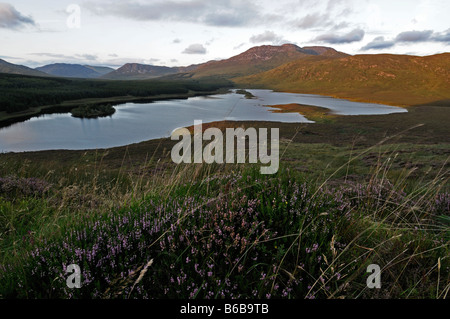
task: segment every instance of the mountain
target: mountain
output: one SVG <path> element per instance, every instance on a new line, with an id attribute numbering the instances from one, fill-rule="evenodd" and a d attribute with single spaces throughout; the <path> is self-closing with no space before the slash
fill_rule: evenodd
<path id="1" fill-rule="evenodd" d="M 72 78 L 98 78 L 110 72 L 115 71 L 111 68 L 102 67 L 90 66 L 75 64 L 57 63 L 43 66 L 35 69 L 37 70 L 54 76 Z"/>
<path id="2" fill-rule="evenodd" d="M 48 77 L 49 75 L 45 73 L 41 72 L 25 66 L 13 64 L 0 59 L 0 73 L 16 74 L 21 75 L 25 75 L 43 77 Z"/>
<path id="3" fill-rule="evenodd" d="M 341 98 L 398 105 L 415 105 L 450 99 L 450 52 L 426 57 L 384 54 L 374 55 L 359 55 L 330 59 L 323 59 L 319 56 L 290 62 L 268 71 L 248 76 L 233 79 L 239 86 L 266 88 L 290 92 L 329 95 Z"/>
<path id="4" fill-rule="evenodd" d="M 193 65 L 185 67 L 166 67 L 133 63 L 126 64 L 117 70 L 101 77 L 105 79 L 113 79 L 120 80 L 127 79 L 131 80 L 140 79 L 146 79 L 173 75 L 177 76 L 198 78 L 203 77 L 217 77 L 217 76 L 229 78 L 239 76 L 253 74 L 269 70 L 288 62 L 307 57 L 316 56 L 320 56 L 324 58 L 335 58 L 349 56 L 331 48 L 325 47 L 309 47 L 301 48 L 292 44 L 286 44 L 281 46 L 271 46 L 267 45 L 252 48 L 245 52 L 229 59 L 218 61 L 210 61 L 206 63 Z"/>
<path id="5" fill-rule="evenodd" d="M 108 67 L 94 66 L 84 65 L 84 67 L 88 68 L 96 72 L 102 76 L 114 71 L 115 71 L 115 69 Z"/>
<path id="6" fill-rule="evenodd" d="M 177 68 L 174 68 L 162 66 L 147 65 L 135 63 L 128 63 L 118 69 L 101 77 L 104 79 L 121 80 L 128 79 L 126 80 L 147 79 L 154 78 L 167 75 L 174 74 L 179 72 Z"/>
<path id="7" fill-rule="evenodd" d="M 293 44 L 285 44 L 280 46 L 265 45 L 252 48 L 238 55 L 228 59 L 219 61 L 211 61 L 199 66 L 195 71 L 193 77 L 221 76 L 230 78 L 254 74 L 270 70 L 286 63 L 304 58 L 315 57 L 319 56 L 323 58 L 339 58 L 349 56 L 346 54 L 327 47 L 307 47 L 301 48 Z"/>

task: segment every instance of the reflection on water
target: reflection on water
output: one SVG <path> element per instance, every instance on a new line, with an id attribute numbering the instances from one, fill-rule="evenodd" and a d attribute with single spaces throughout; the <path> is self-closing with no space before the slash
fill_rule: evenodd
<path id="1" fill-rule="evenodd" d="M 197 97 L 181 100 L 160 101 L 146 104 L 127 103 L 116 106 L 116 113 L 111 117 L 95 119 L 82 119 L 74 118 L 69 114 L 52 114 L 33 118 L 25 122 L 15 124 L 0 130 L 0 151 L 6 152 L 15 151 L 32 151 L 58 149 L 88 149 L 107 148 L 126 145 L 152 139 L 170 136 L 174 128 L 192 126 L 195 120 L 203 120 L 204 123 L 225 120 L 290 122 L 297 123 L 311 123 L 305 117 L 297 113 L 271 113 L 272 108 L 262 107 L 266 105 L 288 104 L 294 103 L 327 107 L 337 114 L 346 115 L 362 115 L 385 114 L 407 112 L 405 109 L 383 105 L 351 102 L 322 96 L 273 92 L 269 90 L 248 90 L 258 99 L 245 99 L 243 95 L 233 93 L 204 97 Z"/>

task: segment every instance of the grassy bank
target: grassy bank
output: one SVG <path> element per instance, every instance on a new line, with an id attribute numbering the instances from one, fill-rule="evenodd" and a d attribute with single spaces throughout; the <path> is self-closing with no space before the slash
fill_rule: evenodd
<path id="1" fill-rule="evenodd" d="M 386 175 L 390 162 L 382 162 L 366 182 L 341 181 L 338 186 L 324 181 L 320 186 L 306 174 L 283 168 L 277 176 L 263 177 L 252 167 L 236 167 L 186 166 L 158 172 L 157 166 L 143 170 L 140 178 L 118 172 L 107 177 L 98 171 L 90 179 L 86 171 L 66 173 L 66 181 L 59 176 L 60 184 L 47 184 L 46 180 L 25 178 L 2 180 L 2 260 L 1 297 L 38 298 L 260 298 L 339 298 L 343 297 L 444 298 L 448 292 L 448 245 L 449 235 L 448 212 L 449 196 L 442 189 L 441 174 L 436 175 L 432 182 L 405 193 L 403 182 L 392 182 Z M 383 291 L 368 290 L 365 285 L 366 267 L 373 263 L 381 265 L 383 272 Z M 74 262 L 82 267 L 82 289 L 72 290 L 65 285 L 65 267 Z"/>
<path id="2" fill-rule="evenodd" d="M 283 105 L 273 105 L 269 107 L 279 109 L 271 111 L 274 113 L 298 113 L 304 116 L 308 119 L 317 122 L 327 122 L 337 115 L 332 114 L 331 110 L 327 108 L 307 105 L 295 104 L 285 104 Z"/>
<path id="3" fill-rule="evenodd" d="M 277 175 L 264 177 L 259 174 L 259 165 L 175 165 L 169 160 L 173 141 L 161 139 L 108 150 L 78 151 L 55 151 L 0 155 L 0 235 L 0 288 L 0 296 L 17 298 L 271 298 L 448 298 L 449 284 L 449 144 L 446 124 L 441 120 L 448 108 L 427 106 L 404 114 L 381 116 L 336 117 L 331 123 L 305 124 L 289 124 L 258 122 L 227 122 L 211 124 L 220 127 L 280 127 L 281 168 Z M 74 262 L 82 268 L 82 290 L 67 289 L 65 267 Z M 368 264 L 378 264 L 382 269 L 382 290 L 366 289 Z"/>

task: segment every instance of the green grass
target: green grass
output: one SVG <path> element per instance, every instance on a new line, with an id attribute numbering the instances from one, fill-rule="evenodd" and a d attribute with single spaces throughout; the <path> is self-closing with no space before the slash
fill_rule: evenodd
<path id="1" fill-rule="evenodd" d="M 175 165 L 170 160 L 170 150 L 175 143 L 165 138 L 106 150 L 78 151 L 53 151 L 0 154 L 0 298 L 232 298 L 448 298 L 450 221 L 449 210 L 449 135 L 444 118 L 449 108 L 428 106 L 411 109 L 409 113 L 384 116 L 335 117 L 331 123 L 297 124 L 258 122 L 225 122 L 211 124 L 220 127 L 280 127 L 281 170 L 275 176 L 260 176 L 259 165 Z M 78 263 L 83 271 L 83 288 L 75 291 L 66 288 L 64 267 L 72 263 Z M 382 290 L 369 290 L 366 286 L 368 264 L 379 264 L 382 269 Z"/>
<path id="2" fill-rule="evenodd" d="M 31 176 L 44 180 L 51 185 L 48 191 L 30 194 L 22 183 L 3 192 L 0 206 L 1 230 L 1 265 L 6 268 L 0 277 L 1 296 L 19 298 L 218 298 L 226 297 L 263 298 L 444 298 L 448 292 L 448 171 L 435 172 L 410 184 L 409 171 L 396 170 L 395 165 L 404 158 L 390 156 L 399 150 L 416 149 L 411 159 L 445 161 L 443 157 L 429 154 L 430 146 L 388 145 L 367 149 L 353 149 L 322 144 L 291 144 L 282 154 L 296 160 L 282 161 L 282 169 L 276 176 L 260 176 L 258 167 L 246 165 L 189 165 L 175 166 L 157 160 L 156 151 L 144 161 L 128 162 L 130 151 L 126 151 L 117 168 L 107 153 L 87 152 L 52 166 L 52 172 L 42 165 L 48 160 L 3 161 L 2 174 L 15 171 L 19 178 L 28 180 Z M 83 288 L 75 291 L 66 287 L 63 265 L 79 263 L 83 270 Z M 368 290 L 365 285 L 366 267 L 373 262 L 383 267 L 383 289 L 379 291 Z M 299 162 L 316 169 L 309 171 L 295 169 Z M 375 162 L 360 161 L 370 154 L 378 154 Z M 444 150 L 446 146 L 432 146 L 437 150 Z M 439 194 L 444 197 L 435 205 Z M 353 181 L 355 174 L 362 178 Z M 145 276 L 138 280 L 145 268 Z"/>

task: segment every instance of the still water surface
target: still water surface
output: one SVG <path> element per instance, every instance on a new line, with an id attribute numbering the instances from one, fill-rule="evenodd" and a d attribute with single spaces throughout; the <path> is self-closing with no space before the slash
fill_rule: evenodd
<path id="1" fill-rule="evenodd" d="M 324 96 L 275 92 L 268 90 L 253 90 L 249 90 L 257 99 L 245 99 L 243 95 L 233 93 L 191 98 L 183 100 L 160 101 L 143 104 L 128 103 L 115 106 L 117 112 L 111 117 L 92 119 L 81 119 L 72 117 L 69 113 L 44 115 L 0 129 L 0 152 L 14 152 L 65 149 L 73 150 L 88 149 L 100 149 L 126 145 L 157 138 L 168 137 L 174 129 L 193 125 L 195 120 L 203 120 L 204 123 L 224 120 L 237 121 L 267 121 L 297 123 L 311 123 L 308 119 L 297 113 L 273 113 L 273 108 L 263 106 L 295 103 L 325 107 L 340 115 L 369 115 L 407 112 L 404 108 L 374 104 L 353 102 Z"/>

